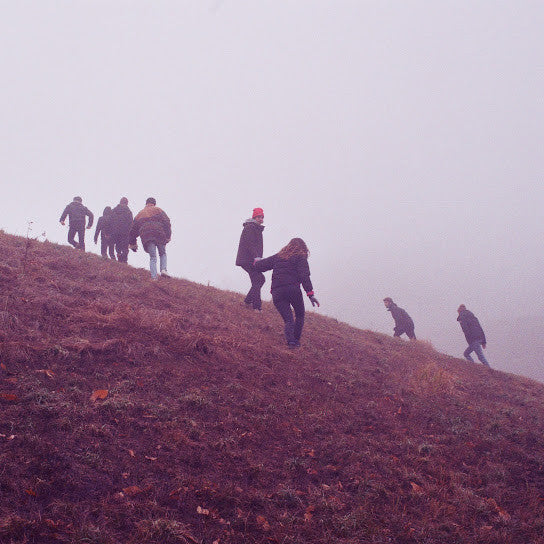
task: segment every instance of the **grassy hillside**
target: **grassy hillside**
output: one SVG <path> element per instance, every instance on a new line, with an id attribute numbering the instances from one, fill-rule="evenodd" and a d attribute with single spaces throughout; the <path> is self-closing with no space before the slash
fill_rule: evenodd
<path id="1" fill-rule="evenodd" d="M 0 468 L 0 543 L 206 543 L 447 543 L 544 543 L 544 385 L 442 355 L 423 343 L 412 343 L 361 330 L 309 312 L 301 350 L 291 351 L 283 346 L 282 322 L 270 303 L 259 316 L 243 307 L 241 295 L 175 279 L 151 282 L 147 273 L 58 245 L 34 242 L 0 233 Z"/>

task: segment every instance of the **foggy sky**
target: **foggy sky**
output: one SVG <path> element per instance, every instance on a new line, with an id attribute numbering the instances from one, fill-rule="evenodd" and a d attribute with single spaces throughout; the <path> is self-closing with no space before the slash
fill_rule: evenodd
<path id="1" fill-rule="evenodd" d="M 391 296 L 415 318 L 417 335 L 451 354 L 460 355 L 466 344 L 456 320 L 456 307 L 463 302 L 480 318 L 488 334 L 496 322 L 512 320 L 514 338 L 523 338 L 525 317 L 542 321 L 543 220 L 544 4 L 536 1 L 506 2 L 315 0 L 278 1 L 42 0 L 0 1 L 0 110 L 0 174 L 4 190 L 0 228 L 24 236 L 31 220 L 33 237 L 44 232 L 50 241 L 65 243 L 67 230 L 57 222 L 64 207 L 77 194 L 98 218 L 104 208 L 126 195 L 135 214 L 152 195 L 173 221 L 173 238 L 167 249 L 172 275 L 241 292 L 248 289 L 247 275 L 233 265 L 242 223 L 256 206 L 265 208 L 265 256 L 277 251 L 294 236 L 303 236 L 311 250 L 310 267 L 321 312 L 360 327 L 391 333 L 393 321 L 382 305 L 383 296 Z M 495 367 L 517 372 L 519 364 L 497 348 L 501 328 L 489 338 L 489 357 Z M 135 266 L 147 267 L 148 257 L 141 251 L 128 259 Z M 98 252 L 87 230 L 87 247 Z M 542 369 L 542 351 L 532 361 Z M 263 291 L 269 296 L 269 277 Z"/>

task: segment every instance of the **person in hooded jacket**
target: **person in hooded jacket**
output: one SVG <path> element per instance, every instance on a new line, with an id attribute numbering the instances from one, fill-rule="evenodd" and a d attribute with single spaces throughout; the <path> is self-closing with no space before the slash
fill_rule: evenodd
<path id="1" fill-rule="evenodd" d="M 113 208 L 111 216 L 111 223 L 112 239 L 117 255 L 118 262 L 127 263 L 128 261 L 129 239 L 129 235 L 133 222 L 133 215 L 128 206 L 128 200 L 126 197 L 122 197 L 118 205 Z"/>
<path id="2" fill-rule="evenodd" d="M 80 196 L 76 196 L 71 203 L 68 204 L 64 210 L 59 220 L 62 225 L 65 225 L 65 220 L 68 215 L 69 221 L 68 242 L 75 248 L 85 251 L 85 228 L 90 229 L 92 226 L 94 219 L 92 212 L 82 204 L 82 199 Z M 78 236 L 78 242 L 75 241 L 75 236 L 76 232 Z M 85 224 L 87 216 L 89 218 L 87 227 Z"/>
<path id="3" fill-rule="evenodd" d="M 133 251 L 137 251 L 137 237 L 140 237 L 144 250 L 150 255 L 150 269 L 152 280 L 157 280 L 157 251 L 158 251 L 160 263 L 160 274 L 164 277 L 169 277 L 167 270 L 167 265 L 166 244 L 171 240 L 171 225 L 170 220 L 166 214 L 161 208 L 157 207 L 155 198 L 149 197 L 146 201 L 146 205 L 144 209 L 139 212 L 134 219 L 129 235 L 129 246 Z"/>
<path id="4" fill-rule="evenodd" d="M 112 209 L 109 205 L 104 208 L 103 215 L 98 220 L 96 225 L 94 237 L 94 243 L 97 244 L 99 234 L 100 235 L 101 241 L 101 256 L 107 260 L 109 252 L 109 257 L 114 260 L 115 260 L 114 246 L 112 238 L 111 223 L 111 217 Z"/>
<path id="5" fill-rule="evenodd" d="M 305 313 L 304 301 L 300 288 L 301 283 L 313 306 L 321 306 L 314 294 L 308 261 L 309 251 L 304 241 L 300 238 L 294 238 L 276 254 L 264 259 L 256 259 L 254 265 L 255 269 L 261 272 L 273 269 L 271 288 L 273 302 L 284 321 L 284 331 L 287 344 L 290 349 L 299 347 L 304 323 Z M 292 307 L 296 315 L 293 319 Z"/>
<path id="6" fill-rule="evenodd" d="M 254 268 L 253 264 L 255 259 L 263 257 L 263 247 L 264 213 L 262 208 L 254 208 L 251 219 L 247 219 L 243 224 L 243 229 L 240 238 L 236 260 L 235 264 L 240 267 L 248 273 L 251 283 L 251 287 L 244 301 L 246 306 L 258 311 L 262 310 L 261 289 L 265 282 L 265 276 Z"/>
<path id="7" fill-rule="evenodd" d="M 384 304 L 388 311 L 390 311 L 395 322 L 394 333 L 394 337 L 399 337 L 404 333 L 411 339 L 416 339 L 414 322 L 407 312 L 403 309 L 399 307 L 393 301 L 391 297 L 387 297 L 383 299 Z"/>
<path id="8" fill-rule="evenodd" d="M 490 365 L 485 356 L 482 349 L 485 349 L 487 344 L 485 334 L 479 321 L 473 313 L 466 309 L 466 305 L 462 304 L 458 308 L 458 316 L 457 321 L 459 322 L 465 336 L 468 346 L 462 355 L 470 362 L 474 362 L 474 361 L 470 353 L 475 352 L 480 362 L 489 367 Z"/>

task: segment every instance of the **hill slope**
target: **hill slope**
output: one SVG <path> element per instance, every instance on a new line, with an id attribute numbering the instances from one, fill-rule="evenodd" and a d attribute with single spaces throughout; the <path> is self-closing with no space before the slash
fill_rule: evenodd
<path id="1" fill-rule="evenodd" d="M 309 313 L 300 350 L 290 351 L 283 346 L 281 319 L 268 303 L 260 316 L 243 308 L 242 296 L 178 279 L 150 282 L 148 273 L 49 243 L 39 243 L 0 233 L 1 266 L 0 360 L 0 542 L 5 543 L 332 543 L 541 543 L 544 530 L 544 385 L 443 356 L 424 343 L 410 343 L 352 327 Z M 91 397 L 101 389 L 105 398 Z"/>

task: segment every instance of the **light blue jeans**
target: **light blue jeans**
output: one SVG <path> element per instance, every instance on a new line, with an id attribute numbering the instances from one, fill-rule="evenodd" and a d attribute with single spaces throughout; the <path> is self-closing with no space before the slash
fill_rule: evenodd
<path id="1" fill-rule="evenodd" d="M 480 341 L 476 341 L 471 343 L 470 343 L 466 350 L 465 350 L 463 355 L 468 361 L 473 362 L 474 361 L 470 354 L 473 352 L 475 352 L 479 360 L 486 366 L 490 366 L 483 352 L 482 345 Z"/>
<path id="2" fill-rule="evenodd" d="M 161 244 L 156 244 L 151 242 L 147 244 L 146 250 L 150 256 L 150 267 L 151 277 L 156 280 L 157 276 L 157 249 L 159 254 L 160 264 L 160 271 L 167 271 L 167 257 L 165 247 L 165 245 Z"/>

